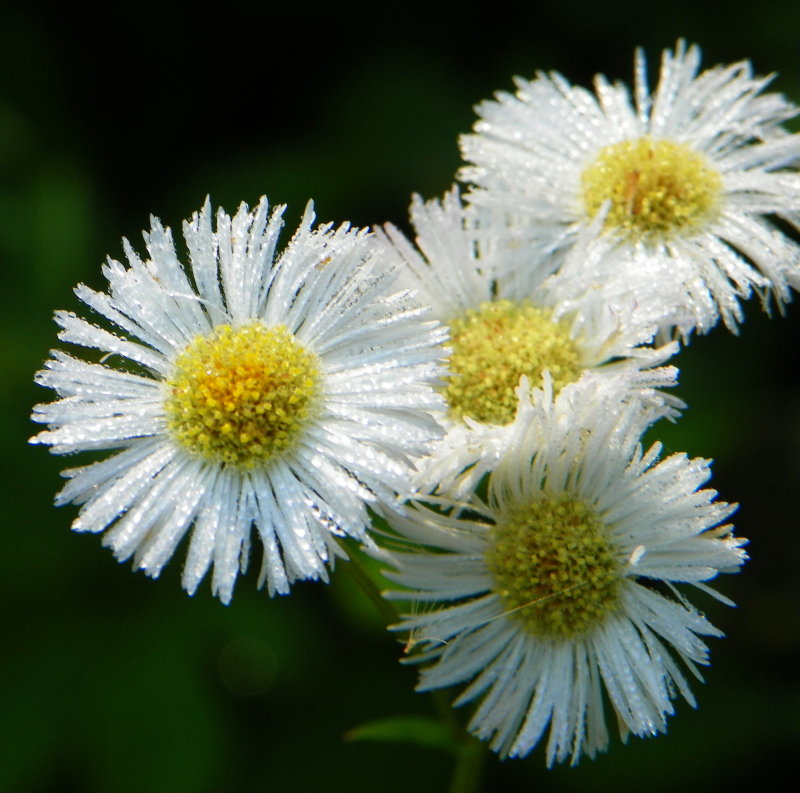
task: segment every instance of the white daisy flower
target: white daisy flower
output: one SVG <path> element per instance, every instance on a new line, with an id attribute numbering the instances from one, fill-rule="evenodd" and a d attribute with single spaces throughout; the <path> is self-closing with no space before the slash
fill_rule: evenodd
<path id="1" fill-rule="evenodd" d="M 502 93 L 478 106 L 475 133 L 461 137 L 463 155 L 472 165 L 462 169 L 461 178 L 477 186 L 469 197 L 475 204 L 506 212 L 528 229 L 532 254 L 552 253 L 561 257 L 595 219 L 607 254 L 585 266 L 576 258 L 571 263 L 575 281 L 614 299 L 621 292 L 645 306 L 653 299 L 660 312 L 664 300 L 672 307 L 670 318 L 657 317 L 666 333 L 675 329 L 686 337 L 695 329 L 704 333 L 721 318 L 733 330 L 743 318 L 739 301 L 757 291 L 766 308 L 773 294 L 779 307 L 791 298 L 790 286 L 800 286 L 797 244 L 778 231 L 769 218 L 778 218 L 796 228 L 800 225 L 800 178 L 794 169 L 800 158 L 800 136 L 788 134 L 780 125 L 799 111 L 781 95 L 762 92 L 771 78 L 754 77 L 748 61 L 699 72 L 700 50 L 679 41 L 675 51 L 664 51 L 658 87 L 650 94 L 642 52 L 637 52 L 633 100 L 627 87 L 597 76 L 594 93 L 571 85 L 559 74 L 540 74 L 532 81 L 516 78 L 516 95 Z"/>
<path id="2" fill-rule="evenodd" d="M 433 508 L 420 503 L 388 522 L 413 544 L 410 551 L 394 553 L 398 572 L 390 575 L 407 590 L 388 593 L 389 597 L 411 601 L 414 609 L 396 629 L 412 631 L 408 646 L 422 651 L 408 660 L 427 662 L 420 675 L 419 691 L 469 683 L 454 704 L 478 700 L 468 728 L 503 756 L 525 756 L 549 729 L 546 752 L 548 765 L 605 750 L 608 740 L 602 700 L 609 700 L 623 735 L 649 736 L 664 731 L 677 692 L 695 705 L 682 666 L 699 679 L 697 665 L 708 664 L 708 650 L 701 637 L 722 635 L 680 592 L 675 584 L 688 584 L 730 603 L 704 583 L 722 572 L 736 572 L 746 558 L 743 540 L 734 538 L 724 521 L 736 506 L 714 501 L 715 491 L 699 489 L 709 478 L 709 461 L 674 454 L 658 463 L 659 443 L 643 453 L 639 439 L 648 422 L 637 403 L 620 404 L 618 396 L 576 388 L 554 401 L 548 389 L 533 392 L 533 402 L 525 400 L 514 425 L 516 444 L 508 446 L 489 474 L 487 502 L 473 495 L 465 503 L 442 495 L 432 500 Z"/>
<path id="3" fill-rule="evenodd" d="M 465 428 L 477 422 L 486 425 L 509 426 L 514 419 L 518 403 L 516 390 L 523 376 L 535 387 L 541 385 L 543 372 L 550 372 L 556 392 L 569 384 L 611 379 L 624 382 L 628 391 L 623 397 L 640 399 L 657 408 L 651 418 L 676 415 L 683 402 L 659 390 L 675 385 L 677 369 L 660 365 L 678 350 L 675 341 L 657 349 L 647 346 L 657 330 L 655 323 L 637 323 L 600 301 L 583 301 L 577 309 L 571 300 L 560 299 L 541 289 L 521 295 L 512 274 L 520 269 L 516 250 L 499 240 L 498 219 L 462 205 L 456 188 L 439 201 L 424 202 L 416 195 L 410 208 L 418 248 L 390 224 L 384 232 L 401 261 L 398 269 L 400 281 L 432 307 L 433 316 L 449 327 L 451 353 L 449 361 L 450 374 L 443 392 L 449 412 L 439 418 L 449 431 L 446 447 L 459 448 Z M 445 447 L 440 445 L 421 467 L 422 477 Z M 549 273 L 547 261 L 537 265 L 543 279 Z M 583 245 L 576 246 L 576 255 L 583 255 Z"/>
<path id="4" fill-rule="evenodd" d="M 134 566 L 156 577 L 186 534 L 191 534 L 182 582 L 191 595 L 213 563 L 213 592 L 229 603 L 237 574 L 247 563 L 253 526 L 264 546 L 259 586 L 266 580 L 271 594 L 288 592 L 292 580 L 327 578 L 326 565 L 337 553 L 336 535 L 366 540 L 367 504 L 392 501 L 409 486 L 410 465 L 441 432 L 430 414 L 442 405 L 432 386 L 439 376 L 445 331 L 403 291 L 396 291 L 375 238 L 347 226 L 314 228 L 311 203 L 286 250 L 275 255 L 284 207 L 269 212 L 265 197 L 251 213 L 244 204 L 232 218 L 219 209 L 214 229 L 209 202 L 183 226 L 192 278 L 178 259 L 171 233 L 156 219 L 144 237 L 149 257 L 143 261 L 124 240 L 128 267 L 110 258 L 104 269 L 108 294 L 79 285 L 75 292 L 86 305 L 125 333 L 122 337 L 67 311 L 56 312 L 60 340 L 104 352 L 100 362 L 89 362 L 55 349 L 35 381 L 58 392 L 58 401 L 35 406 L 33 419 L 50 427 L 31 439 L 61 454 L 91 450 L 120 450 L 102 461 L 63 472 L 68 481 L 55 502 L 82 504 L 72 529 L 99 533 L 121 561 L 134 556 Z M 115 369 L 106 362 L 113 355 L 125 361 Z"/>

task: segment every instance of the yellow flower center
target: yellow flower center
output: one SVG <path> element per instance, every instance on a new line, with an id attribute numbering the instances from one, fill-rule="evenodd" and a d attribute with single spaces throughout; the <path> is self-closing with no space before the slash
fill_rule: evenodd
<path id="1" fill-rule="evenodd" d="M 169 429 L 173 437 L 187 450 L 208 460 L 248 468 L 286 450 L 295 441 L 313 406 L 318 377 L 316 357 L 301 346 L 290 332 L 282 325 L 270 327 L 255 322 L 241 327 L 218 326 L 211 335 L 197 337 L 177 358 L 173 374 L 167 382 L 168 394 L 165 405 Z"/>
<path id="2" fill-rule="evenodd" d="M 506 513 L 490 531 L 490 542 L 485 554 L 487 565 L 495 583 L 494 591 L 498 594 L 509 617 L 520 622 L 529 633 L 539 637 L 568 638 L 583 634 L 599 623 L 618 606 L 621 570 L 608 539 L 606 528 L 592 508 L 567 493 L 556 496 L 546 496 L 530 505 Z"/>
<path id="3" fill-rule="evenodd" d="M 646 136 L 603 147 L 595 160 L 582 174 L 583 202 L 587 214 L 592 218 L 609 199 L 610 207 L 605 222 L 606 229 L 614 229 L 634 238 L 668 236 L 677 232 L 690 233 L 698 229 L 715 213 L 723 187 L 721 177 L 704 156 L 685 145 L 667 140 L 655 140 Z"/>
<path id="4" fill-rule="evenodd" d="M 533 387 L 540 386 L 543 371 L 548 370 L 552 376 L 555 391 L 579 378 L 581 371 L 577 349 L 569 334 L 566 324 L 553 321 L 549 312 L 524 303 L 514 303 L 508 300 L 484 303 L 450 323 L 452 353 L 449 363 L 452 374 L 444 392 L 451 416 L 458 421 L 465 416 L 486 423 L 505 425 L 514 420 L 518 398 L 515 394 L 521 375 L 527 375 Z"/>

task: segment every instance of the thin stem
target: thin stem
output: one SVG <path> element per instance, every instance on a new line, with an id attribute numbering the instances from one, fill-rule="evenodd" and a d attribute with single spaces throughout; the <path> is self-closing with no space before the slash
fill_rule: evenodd
<path id="1" fill-rule="evenodd" d="M 450 700 L 443 689 L 435 689 L 430 691 L 430 693 L 432 699 L 439 719 L 447 726 L 456 741 L 462 742 L 468 735 L 455 713 Z"/>
<path id="2" fill-rule="evenodd" d="M 430 692 L 436 710 L 440 719 L 448 728 L 453 736 L 455 759 L 452 779 L 447 793 L 477 793 L 480 789 L 481 778 L 486 754 L 484 744 L 470 735 L 455 714 L 444 690 L 438 689 Z M 343 542 L 337 539 L 348 560 L 343 566 L 353 580 L 376 607 L 388 626 L 400 623 L 400 616 L 392 604 L 384 598 L 372 578 L 356 556 Z"/>
<path id="3" fill-rule="evenodd" d="M 451 703 L 446 694 L 441 688 L 430 692 L 439 717 L 449 728 L 454 739 L 455 747 L 455 763 L 448 793 L 477 793 L 480 789 L 480 785 L 486 754 L 484 744 L 473 737 L 465 728 L 461 721 L 457 717 Z"/>
<path id="4" fill-rule="evenodd" d="M 343 566 L 353 580 L 376 607 L 388 626 L 396 624 L 400 621 L 399 615 L 391 603 L 383 597 L 375 583 L 354 554 L 350 552 L 346 545 L 337 538 L 337 542 L 347 555 L 347 561 Z"/>
<path id="5" fill-rule="evenodd" d="M 479 791 L 486 753 L 484 744 L 473 737 L 469 735 L 467 740 L 460 744 L 456 757 L 456 762 L 448 793 L 475 793 Z"/>

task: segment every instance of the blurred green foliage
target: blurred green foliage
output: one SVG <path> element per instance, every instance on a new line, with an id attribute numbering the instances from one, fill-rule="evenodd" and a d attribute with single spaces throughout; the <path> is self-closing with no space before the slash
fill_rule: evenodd
<path id="1" fill-rule="evenodd" d="M 331 584 L 299 584 L 289 598 L 269 599 L 247 575 L 228 609 L 212 599 L 207 588 L 191 599 L 179 589 L 179 557 L 157 583 L 118 565 L 96 537 L 70 534 L 73 509 L 50 506 L 64 462 L 28 445 L 30 405 L 50 398 L 31 382 L 54 339 L 53 308 L 79 309 L 70 289 L 79 280 L 101 288 L 104 255 L 121 256 L 121 235 L 139 245 L 151 211 L 175 228 L 210 196 L 229 210 L 266 192 L 274 202 L 290 202 L 290 226 L 313 196 L 320 219 L 364 225 L 390 221 L 405 228 L 409 194 L 441 195 L 459 164 L 456 135 L 472 126 L 472 104 L 511 84 L 511 74 L 552 68 L 583 84 L 597 71 L 628 80 L 634 47 L 642 44 L 653 59 L 681 35 L 702 45 L 706 64 L 751 58 L 759 72 L 779 71 L 774 87 L 800 102 L 799 5 L 788 0 L 727 4 L 722 15 L 687 0 L 658 3 L 491 4 L 473 12 L 454 4 L 314 7 L 230 2 L 207 13 L 196 4 L 118 3 L 85 13 L 72 4 L 0 6 L 0 228 L 3 444 L 2 649 L 0 653 L 0 791 L 133 791 L 441 791 L 447 787 L 452 762 L 446 753 L 410 744 L 343 740 L 356 726 L 403 713 L 418 719 L 433 715 L 433 703 L 413 691 L 415 670 L 397 664 L 403 642 L 387 632 L 339 567 Z M 800 744 L 800 608 L 797 492 L 800 487 L 800 319 L 796 306 L 771 321 L 752 304 L 739 339 L 719 329 L 682 352 L 680 394 L 691 406 L 680 423 L 656 428 L 667 449 L 716 459 L 714 484 L 725 500 L 740 500 L 738 532 L 752 539 L 752 559 L 741 576 L 721 584 L 740 608 L 703 604 L 729 637 L 712 643 L 712 666 L 698 691 L 699 711 L 679 704 L 667 736 L 615 746 L 600 759 L 546 772 L 541 750 L 522 761 L 488 762 L 485 790 L 720 791 L 793 788 L 793 757 Z"/>

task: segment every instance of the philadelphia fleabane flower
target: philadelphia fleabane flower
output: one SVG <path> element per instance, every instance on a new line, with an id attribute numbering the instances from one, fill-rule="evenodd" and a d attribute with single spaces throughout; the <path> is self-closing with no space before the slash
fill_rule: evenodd
<path id="1" fill-rule="evenodd" d="M 560 74 L 540 74 L 532 81 L 516 78 L 516 95 L 502 93 L 478 106 L 475 133 L 461 137 L 464 158 L 473 165 L 463 168 L 461 178 L 475 185 L 470 201 L 511 215 L 514 223 L 526 227 L 532 252 L 562 256 L 595 218 L 606 254 L 585 267 L 578 259 L 571 262 L 574 278 L 571 288 L 587 283 L 611 302 L 621 292 L 645 308 L 652 298 L 664 333 L 706 332 L 721 318 L 733 330 L 743 318 L 739 300 L 757 292 L 767 307 L 772 294 L 780 307 L 800 284 L 799 247 L 772 224 L 773 216 L 797 228 L 800 180 L 795 168 L 800 158 L 800 136 L 788 134 L 780 125 L 799 111 L 779 94 L 762 92 L 771 79 L 753 76 L 749 61 L 699 71 L 700 49 L 679 42 L 674 52 L 664 51 L 657 89 L 650 94 L 643 55 L 637 51 L 633 100 L 627 86 L 596 77 L 594 93 L 569 84 Z M 673 314 L 665 319 L 659 309 L 666 300 Z"/>
<path id="2" fill-rule="evenodd" d="M 520 377 L 527 377 L 533 387 L 541 386 L 543 373 L 549 372 L 556 392 L 571 383 L 610 378 L 624 381 L 628 389 L 623 398 L 637 398 L 660 407 L 660 415 L 674 416 L 683 403 L 659 389 L 675 385 L 676 369 L 660 365 L 678 349 L 675 342 L 656 348 L 648 346 L 656 331 L 656 324 L 637 322 L 599 300 L 583 300 L 579 307 L 540 288 L 520 293 L 514 275 L 523 268 L 519 249 L 506 244 L 502 219 L 463 205 L 455 188 L 439 200 L 424 202 L 416 195 L 411 206 L 411 219 L 416 232 L 416 246 L 391 224 L 385 227 L 387 240 L 400 260 L 399 281 L 416 293 L 422 303 L 432 306 L 432 315 L 449 328 L 449 372 L 443 392 L 448 408 L 442 422 L 457 433 L 468 422 L 507 427 L 515 418 Z M 541 282 L 549 273 L 549 263 L 544 260 L 527 266 L 539 268 Z M 584 256 L 583 246 L 579 243 L 571 255 Z"/>
<path id="3" fill-rule="evenodd" d="M 620 404 L 618 396 L 576 388 L 555 402 L 548 384 L 522 401 L 514 427 L 516 440 L 491 467 L 486 501 L 473 495 L 464 502 L 442 493 L 427 506 L 423 497 L 408 512 L 389 521 L 398 534 L 412 541 L 410 550 L 393 553 L 398 572 L 389 575 L 405 588 L 387 596 L 412 601 L 413 610 L 396 629 L 412 631 L 408 647 L 421 651 L 408 659 L 423 662 L 418 690 L 468 684 L 454 704 L 477 701 L 468 729 L 504 756 L 525 756 L 547 733 L 547 764 L 593 755 L 608 746 L 604 702 L 608 699 L 622 735 L 650 736 L 664 731 L 677 692 L 694 705 L 685 672 L 699 678 L 697 666 L 709 663 L 704 637 L 722 634 L 688 602 L 678 585 L 689 585 L 729 603 L 705 583 L 721 572 L 736 572 L 747 556 L 725 521 L 736 506 L 715 501 L 716 492 L 700 488 L 710 478 L 708 461 L 674 454 L 659 462 L 660 444 L 643 453 L 639 438 L 648 423 L 637 403 Z"/>
<path id="4" fill-rule="evenodd" d="M 276 254 L 284 206 L 271 211 L 264 198 L 252 212 L 243 204 L 232 218 L 219 209 L 214 226 L 209 202 L 182 227 L 191 267 L 181 264 L 170 231 L 156 219 L 144 237 L 149 258 L 141 259 L 124 240 L 128 267 L 110 258 L 103 270 L 109 285 L 107 294 L 79 284 L 75 293 L 90 308 L 125 334 L 121 336 L 67 311 L 56 312 L 60 340 L 100 351 L 105 356 L 93 363 L 55 349 L 35 380 L 57 392 L 59 400 L 35 406 L 33 419 L 50 427 L 32 438 L 60 454 L 91 450 L 118 450 L 102 461 L 65 471 L 68 482 L 55 501 L 82 505 L 72 529 L 105 533 L 104 541 L 121 561 L 133 556 L 134 566 L 156 577 L 185 535 L 190 534 L 182 584 L 191 594 L 213 564 L 212 590 L 227 604 L 239 570 L 246 568 L 253 531 L 264 545 L 259 585 L 266 581 L 271 593 L 287 593 L 292 580 L 327 578 L 326 565 L 337 552 L 335 534 L 366 540 L 367 504 L 392 501 L 407 487 L 410 465 L 441 432 L 429 414 L 441 404 L 431 384 L 439 375 L 443 329 L 404 292 L 394 288 L 381 251 L 369 234 L 346 226 L 313 228 L 312 204 L 284 252 Z"/>

